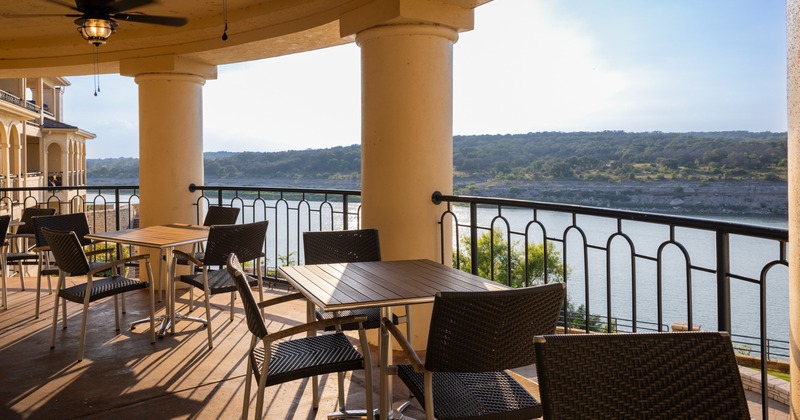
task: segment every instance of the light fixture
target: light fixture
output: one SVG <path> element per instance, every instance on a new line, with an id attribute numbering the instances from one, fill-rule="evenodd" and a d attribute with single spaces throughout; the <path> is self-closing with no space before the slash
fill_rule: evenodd
<path id="1" fill-rule="evenodd" d="M 117 22 L 109 18 L 79 18 L 74 21 L 78 26 L 77 30 L 85 40 L 97 47 L 98 46 L 105 44 L 106 40 L 116 31 Z"/>

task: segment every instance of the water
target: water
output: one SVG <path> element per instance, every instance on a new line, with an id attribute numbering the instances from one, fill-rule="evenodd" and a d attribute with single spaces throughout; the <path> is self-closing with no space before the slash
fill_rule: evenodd
<path id="1" fill-rule="evenodd" d="M 657 302 L 657 263 L 647 258 L 636 257 L 635 283 L 631 271 L 631 247 L 624 238 L 618 236 L 609 243 L 608 239 L 617 229 L 616 221 L 592 216 L 577 216 L 576 223 L 581 229 L 589 246 L 585 261 L 583 255 L 582 236 L 572 227 L 572 215 L 552 212 L 539 212 L 539 219 L 545 227 L 547 236 L 562 255 L 566 252 L 569 271 L 567 279 L 569 298 L 575 305 L 586 304 L 591 312 L 605 318 L 609 294 L 612 302 L 611 318 L 632 319 L 635 313 L 638 323 L 651 323 L 654 329 L 658 319 Z M 715 268 L 715 238 L 713 232 L 691 229 L 677 228 L 673 238 L 687 250 L 691 265 L 698 268 L 691 270 L 689 284 L 685 268 L 686 260 L 678 245 L 665 246 L 662 292 L 663 301 L 662 322 L 667 328 L 674 323 L 688 323 L 691 308 L 691 322 L 702 329 L 717 330 L 716 278 L 714 274 L 702 271 Z M 319 201 L 291 202 L 269 200 L 254 206 L 252 200 L 233 203 L 243 208 L 244 222 L 266 219 L 270 221 L 266 249 L 269 267 L 298 262 L 302 253 L 301 232 L 305 230 L 341 229 L 343 224 L 341 216 L 341 203 L 323 203 Z M 732 333 L 741 336 L 760 337 L 760 285 L 743 280 L 731 279 L 731 311 Z M 761 267 L 780 256 L 777 243 L 750 237 L 732 236 L 730 240 L 731 258 L 731 272 L 744 277 L 759 279 Z M 766 276 L 767 338 L 788 341 L 788 268 L 778 265 Z M 486 232 L 493 224 L 505 233 L 509 226 L 515 234 L 511 242 L 521 249 L 522 237 L 533 214 L 529 209 L 503 209 L 500 219 L 495 208 L 479 208 L 478 223 Z M 622 231 L 632 240 L 636 255 L 655 257 L 661 244 L 669 239 L 669 229 L 663 226 L 638 222 L 622 221 Z M 787 227 L 786 217 L 726 216 L 713 217 L 719 220 L 783 228 Z M 351 203 L 349 225 L 352 229 L 358 225 L 358 203 Z M 468 208 L 457 206 L 454 210 L 461 224 L 468 222 Z M 527 228 L 532 242 L 541 242 L 542 233 L 536 225 Z M 693 292 L 691 306 L 686 298 L 689 286 Z M 607 266 L 610 261 L 611 282 L 606 281 Z M 603 249 L 608 246 L 612 251 L 610 260 Z M 468 230 L 463 228 L 458 232 L 462 237 L 468 235 Z"/>
<path id="2" fill-rule="evenodd" d="M 617 221 L 591 216 L 577 216 L 576 222 L 585 236 L 588 249 L 584 259 L 583 238 L 577 229 L 572 228 L 572 215 L 563 213 L 539 212 L 539 219 L 545 227 L 547 236 L 563 257 L 565 251 L 570 271 L 567 278 L 569 298 L 576 305 L 587 304 L 590 313 L 602 316 L 605 323 L 609 295 L 612 303 L 611 317 L 631 320 L 635 313 L 638 323 L 653 323 L 648 328 L 656 329 L 658 319 L 657 292 L 657 264 L 655 260 L 661 244 L 670 239 L 669 227 L 647 223 L 622 221 L 622 230 L 633 245 L 637 258 L 631 263 L 631 245 L 621 235 L 609 240 L 617 230 Z M 669 245 L 664 248 L 662 276 L 663 324 L 668 328 L 674 323 L 688 323 L 691 307 L 691 322 L 702 329 L 717 330 L 717 291 L 715 275 L 702 269 L 714 270 L 716 261 L 714 232 L 677 227 L 673 241 L 681 244 L 687 252 L 690 264 L 696 268 L 686 275 L 686 258 L 678 245 Z M 760 285 L 734 278 L 731 282 L 731 332 L 738 336 L 760 337 Z M 780 256 L 777 242 L 742 236 L 730 236 L 731 260 L 730 273 L 758 280 L 763 266 Z M 788 341 L 788 268 L 781 265 L 771 268 L 766 278 L 767 338 Z M 532 210 L 503 208 L 501 219 L 496 208 L 478 208 L 478 224 L 487 232 L 492 225 L 505 235 L 510 226 L 513 242 L 518 249 L 522 248 L 526 227 L 532 219 Z M 787 219 L 778 217 L 721 216 L 714 219 L 766 226 L 787 228 Z M 542 233 L 537 225 L 527 227 L 529 241 L 541 243 Z M 469 216 L 467 207 L 456 207 L 455 211 L 460 223 L 467 223 Z M 690 306 L 686 296 L 689 286 L 692 292 Z M 608 263 L 611 267 L 609 283 L 606 278 Z M 468 236 L 468 229 L 462 228 L 459 235 Z M 636 268 L 635 277 L 630 269 L 633 263 Z M 611 257 L 607 258 L 606 248 L 610 249 Z"/>

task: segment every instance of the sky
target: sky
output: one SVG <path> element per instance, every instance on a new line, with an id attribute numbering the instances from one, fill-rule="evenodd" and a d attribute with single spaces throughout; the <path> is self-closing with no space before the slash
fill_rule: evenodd
<path id="1" fill-rule="evenodd" d="M 454 135 L 507 134 L 548 131 L 600 131 L 604 130 L 684 132 L 740 130 L 786 132 L 786 77 L 785 4 L 784 0 L 495 0 L 476 9 L 474 30 L 461 33 L 454 47 Z M 311 52 L 218 67 L 218 79 L 207 81 L 203 89 L 204 151 L 273 151 L 315 149 L 360 143 L 360 52 L 355 43 Z M 87 158 L 138 157 L 138 120 L 137 87 L 132 78 L 115 75 L 100 75 L 101 94 L 93 96 L 92 76 L 71 77 L 64 99 L 64 121 L 98 135 L 87 146 Z"/>

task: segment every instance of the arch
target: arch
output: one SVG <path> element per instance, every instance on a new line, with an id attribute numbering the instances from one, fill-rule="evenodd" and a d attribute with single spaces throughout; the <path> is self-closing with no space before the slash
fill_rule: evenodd
<path id="1" fill-rule="evenodd" d="M 23 172 L 22 169 L 22 138 L 17 125 L 12 125 L 10 129 L 10 136 L 9 142 L 10 146 L 9 173 L 12 174 L 19 175 L 21 176 Z"/>
<path id="2" fill-rule="evenodd" d="M 62 185 L 62 179 L 64 172 L 62 154 L 62 146 L 58 143 L 54 142 L 47 145 L 46 152 L 47 175 L 48 181 L 48 185 L 57 186 Z"/>

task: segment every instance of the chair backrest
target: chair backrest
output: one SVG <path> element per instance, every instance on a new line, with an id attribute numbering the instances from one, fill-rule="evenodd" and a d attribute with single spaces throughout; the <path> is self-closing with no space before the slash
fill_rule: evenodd
<path id="1" fill-rule="evenodd" d="M 561 334 L 535 338 L 537 373 L 545 419 L 694 418 L 750 418 L 746 399 L 729 334 L 716 332 L 692 332 L 664 333 L 603 334 Z"/>
<path id="2" fill-rule="evenodd" d="M 90 270 L 89 262 L 83 250 L 83 247 L 76 233 L 71 231 L 54 231 L 42 227 L 41 231 L 49 245 L 57 266 L 62 271 L 71 275 L 76 276 L 87 274 Z"/>
<path id="3" fill-rule="evenodd" d="M 5 242 L 8 231 L 8 226 L 9 228 L 11 218 L 10 215 L 2 215 L 4 216 L 0 216 L 0 246 L 2 246 Z"/>
<path id="4" fill-rule="evenodd" d="M 90 245 L 92 241 L 84 237 L 90 233 L 87 219 L 85 213 L 76 213 L 45 216 L 37 216 L 32 218 L 32 224 L 36 238 L 36 245 L 39 247 L 48 246 L 48 239 L 41 232 L 43 228 L 53 231 L 67 232 L 72 231 L 77 235 L 82 246 Z"/>
<path id="5" fill-rule="evenodd" d="M 203 224 L 205 226 L 222 225 L 235 224 L 239 215 L 240 209 L 236 207 L 209 206 L 206 213 Z"/>
<path id="6" fill-rule="evenodd" d="M 469 372 L 487 372 L 504 370 L 533 364 L 535 360 L 532 343 L 535 336 L 554 333 L 560 309 L 565 297 L 565 286 L 562 282 L 530 287 L 498 291 L 467 292 L 443 291 L 435 296 L 426 354 L 425 368 L 432 371 Z"/>
<path id="7" fill-rule="evenodd" d="M 32 218 L 38 216 L 50 216 L 55 214 L 56 210 L 55 208 L 28 207 L 24 209 L 21 216 L 20 221 L 25 224 L 18 226 L 16 233 L 19 234 L 35 234 L 35 229 L 32 222 Z"/>
<path id="8" fill-rule="evenodd" d="M 261 256 L 267 229 L 268 221 L 261 221 L 252 223 L 233 225 L 214 225 L 210 227 L 204 258 L 205 265 L 226 265 L 229 254 L 234 253 L 240 261 L 253 261 Z"/>
<path id="9" fill-rule="evenodd" d="M 261 338 L 265 337 L 268 333 L 267 329 L 249 285 L 245 274 L 235 254 L 231 253 L 228 257 L 227 262 L 227 269 L 229 273 L 234 279 L 235 285 L 242 300 L 247 322 L 248 328 L 256 337 Z"/>
<path id="10" fill-rule="evenodd" d="M 359 230 L 313 232 L 303 232 L 304 257 L 305 264 L 320 264 L 381 261 L 379 235 L 377 229 L 361 229 Z"/>

